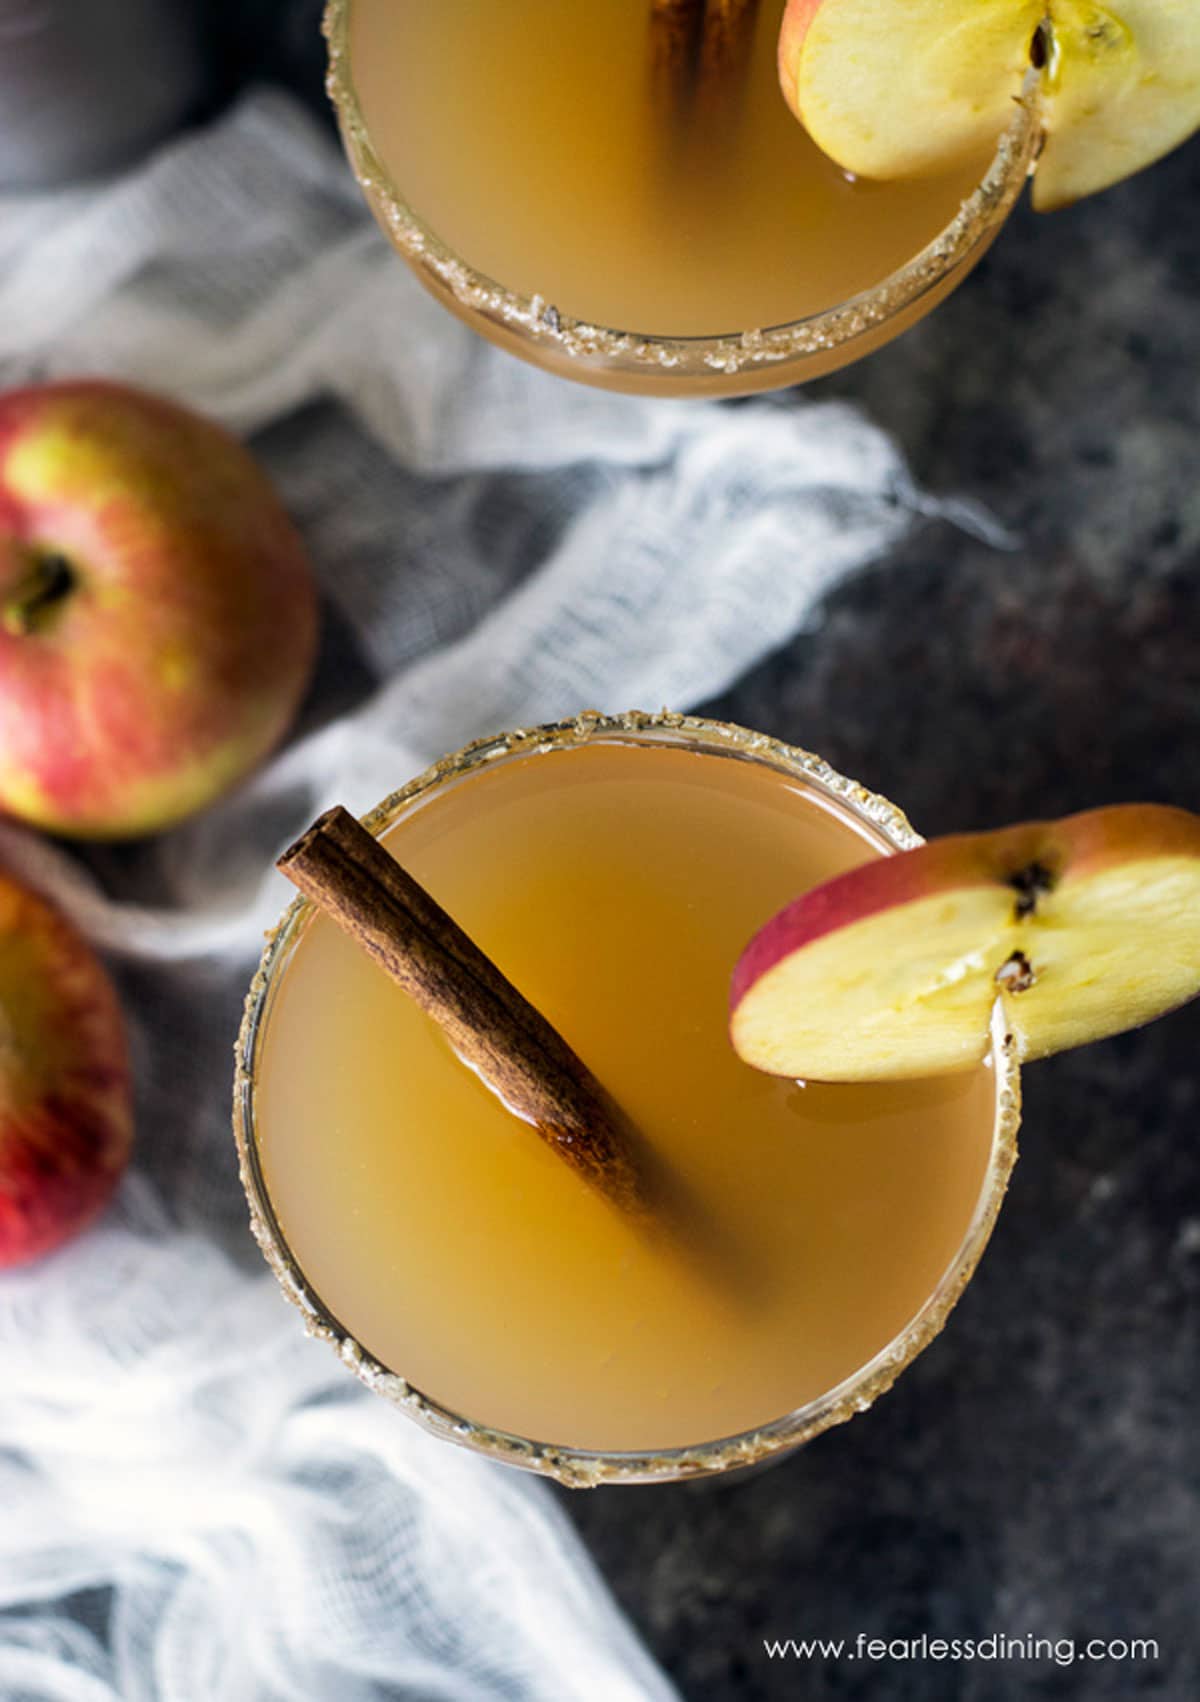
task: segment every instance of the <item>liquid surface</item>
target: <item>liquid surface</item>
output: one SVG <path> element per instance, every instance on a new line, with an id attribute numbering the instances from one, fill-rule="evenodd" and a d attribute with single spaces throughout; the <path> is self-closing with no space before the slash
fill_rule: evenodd
<path id="1" fill-rule="evenodd" d="M 719 1439 L 783 1416 L 859 1370 L 912 1320 L 957 1254 L 982 1189 L 994 1124 L 995 1084 L 990 1068 L 938 1081 L 867 1087 L 796 1085 L 756 1074 L 733 1055 L 725 1028 L 730 969 L 751 933 L 797 892 L 873 854 L 874 839 L 811 790 L 764 767 L 715 755 L 643 745 L 599 744 L 503 761 L 438 794 L 390 833 L 387 843 L 564 1034 L 624 1106 L 754 1276 L 728 1284 L 634 1231 L 456 1060 L 431 1022 L 331 924 L 320 917 L 303 933 L 269 1010 L 256 1102 L 257 1129 L 269 1194 L 295 1256 L 324 1303 L 373 1355 L 458 1414 L 538 1441 L 605 1450 L 663 1448 Z"/>
<path id="2" fill-rule="evenodd" d="M 609 328 L 662 336 L 714 336 L 785 324 L 842 304 L 901 268 L 946 227 L 987 170 L 986 156 L 947 176 L 886 184 L 851 181 L 817 149 L 785 106 L 775 59 L 784 0 L 762 0 L 748 63 L 687 109 L 683 120 L 653 70 L 647 0 L 351 0 L 350 68 L 374 147 L 397 188 L 425 223 L 472 268 L 521 295 L 540 295 L 566 315 Z"/>

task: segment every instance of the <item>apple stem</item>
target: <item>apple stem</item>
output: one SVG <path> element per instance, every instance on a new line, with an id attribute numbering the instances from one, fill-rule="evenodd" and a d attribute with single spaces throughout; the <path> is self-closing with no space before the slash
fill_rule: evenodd
<path id="1" fill-rule="evenodd" d="M 56 552 L 48 552 L 34 557 L 30 570 L 5 601 L 0 616 L 0 623 L 10 635 L 18 637 L 27 636 L 43 625 L 51 611 L 67 599 L 76 586 L 76 576 L 68 558 Z"/>

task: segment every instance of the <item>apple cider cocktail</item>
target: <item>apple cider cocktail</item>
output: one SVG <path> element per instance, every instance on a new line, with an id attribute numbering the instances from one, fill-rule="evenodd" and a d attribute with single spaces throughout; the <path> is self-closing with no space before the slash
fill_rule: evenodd
<path id="1" fill-rule="evenodd" d="M 860 354 L 929 308 L 980 254 L 1022 186 L 1037 132 L 1031 113 L 1013 109 L 989 138 L 940 170 L 887 183 L 857 180 L 820 152 L 786 107 L 775 66 L 784 0 L 735 4 L 704 29 L 701 6 L 640 0 L 508 0 L 503 6 L 477 0 L 335 0 L 330 16 L 335 87 L 347 142 L 372 207 L 419 275 L 449 306 L 503 345 L 578 378 L 642 389 L 747 389 L 790 382 Z M 938 247 L 911 276 L 897 276 L 935 242 Z M 844 310 L 894 278 L 884 295 Z M 1011 145 L 996 157 L 1006 127 Z"/>
<path id="2" fill-rule="evenodd" d="M 649 1234 L 590 1187 L 464 1066 L 438 1028 L 331 920 L 302 904 L 271 947 L 243 1038 L 244 1154 L 262 1236 L 293 1273 L 314 1317 L 445 1413 L 534 1445 L 525 1460 L 565 1476 L 591 1469 L 577 1455 L 627 1456 L 614 1470 L 628 1477 L 710 1469 L 780 1447 L 872 1396 L 936 1326 L 982 1248 L 1014 1154 L 1014 1081 L 1006 1060 L 901 1084 L 833 1085 L 773 1079 L 742 1063 L 728 1042 L 730 972 L 748 938 L 795 892 L 915 841 L 903 817 L 806 755 L 702 721 L 599 718 L 474 749 L 418 782 L 372 818 L 385 844 L 584 1057 L 723 1243 L 720 1263 Z"/>
<path id="3" fill-rule="evenodd" d="M 364 1379 L 442 1435 L 576 1484 L 698 1475 L 757 1462 L 868 1406 L 942 1325 L 986 1244 L 1015 1156 L 1019 1064 L 1150 1022 L 1200 993 L 1200 816 L 1162 805 L 1129 804 L 922 844 L 899 812 L 805 753 L 730 726 L 666 714 L 579 719 L 480 743 L 436 766 L 366 818 L 329 810 L 279 863 L 303 894 L 272 940 L 249 997 L 240 1043 L 234 1115 L 255 1232 L 288 1293 Z"/>
<path id="4" fill-rule="evenodd" d="M 581 380 L 640 390 L 731 393 L 797 382 L 876 349 L 941 300 L 985 251 L 1035 167 L 1034 204 L 1050 210 L 1115 183 L 1181 143 L 1200 123 L 1200 9 L 1187 0 L 1123 0 L 1119 11 L 1075 0 L 686 0 L 438 0 L 329 0 L 331 85 L 349 153 L 374 212 L 420 278 L 452 310 L 506 348 Z"/>

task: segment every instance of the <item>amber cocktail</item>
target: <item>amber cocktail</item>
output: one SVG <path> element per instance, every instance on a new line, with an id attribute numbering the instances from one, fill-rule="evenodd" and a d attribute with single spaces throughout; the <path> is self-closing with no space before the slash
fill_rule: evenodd
<path id="1" fill-rule="evenodd" d="M 1003 1053 L 955 1077 L 871 1086 L 806 1085 L 765 1077 L 738 1061 L 726 1034 L 730 971 L 745 941 L 788 897 L 844 868 L 916 842 L 901 813 L 803 753 L 733 728 L 686 718 L 634 716 L 582 720 L 487 742 L 446 761 L 379 807 L 367 823 L 585 1058 L 745 1269 L 728 1277 L 627 1221 L 504 1108 L 451 1051 L 440 1031 L 325 917 L 297 903 L 271 943 L 251 996 L 240 1047 L 237 1113 L 245 1176 L 259 1237 L 291 1296 L 363 1377 L 444 1435 L 569 1481 L 644 1480 L 717 1471 L 772 1455 L 870 1403 L 940 1326 L 985 1245 L 1015 1153 L 1017 1079 Z"/>
<path id="2" fill-rule="evenodd" d="M 328 16 L 333 92 L 349 154 L 376 215 L 423 282 L 453 311 L 503 346 L 571 378 L 628 389 L 687 394 L 742 392 L 794 383 L 859 357 L 908 326 L 946 294 L 981 255 L 1021 190 L 1039 141 L 1035 94 L 1013 108 L 1008 133 L 950 171 L 889 183 L 856 182 L 819 152 L 784 105 L 775 63 L 784 0 L 741 5 L 740 47 L 697 69 L 682 96 L 655 34 L 653 0 L 437 0 L 331 0 Z"/>

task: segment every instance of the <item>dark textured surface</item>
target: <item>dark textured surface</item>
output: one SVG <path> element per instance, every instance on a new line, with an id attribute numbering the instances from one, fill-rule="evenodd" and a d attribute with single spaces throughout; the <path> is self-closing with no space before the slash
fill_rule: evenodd
<path id="1" fill-rule="evenodd" d="M 615 1589 L 691 1702 L 783 1702 L 784 1698 L 961 1699 L 1158 1697 L 1174 1702 L 1200 1694 L 1200 1485 L 1198 1311 L 1200 1292 L 1200 1012 L 1191 1009 L 1147 1031 L 1030 1070 L 1022 1157 L 993 1245 L 947 1331 L 874 1411 L 769 1472 L 728 1486 L 603 1492 L 567 1503 Z M 926 530 L 891 563 L 831 597 L 821 633 L 795 642 L 708 709 L 819 749 L 839 766 L 903 803 L 923 832 L 967 828 L 1129 797 L 1200 803 L 1200 143 L 1092 204 L 1040 221 L 1022 210 L 976 277 L 905 340 L 810 393 L 855 398 L 898 437 L 923 484 L 983 499 L 1022 540 L 1013 555 L 998 555 L 944 528 Z M 1160 1656 L 1136 1663 L 768 1661 L 762 1637 L 920 1636 L 1156 1639 Z M 311 0 L 224 7 L 236 47 L 226 77 L 258 67 L 313 92 L 320 78 Z"/>
<path id="2" fill-rule="evenodd" d="M 690 1696 L 700 1698 L 1092 1698 L 1200 1695 L 1200 1449 L 1195 1419 L 1200 1248 L 1200 1013 L 1194 1007 L 1151 1029 L 1029 1070 L 1021 1160 L 992 1247 L 945 1334 L 873 1412 L 763 1477 L 719 1491 L 673 1490 L 636 1503 L 614 1493 L 576 1508 L 579 1521 L 626 1602 Z M 856 398 L 895 433 L 926 486 L 980 497 L 1020 536 L 1020 549 L 1003 557 L 943 528 L 925 531 L 895 561 L 830 598 L 823 630 L 780 653 L 709 709 L 819 749 L 837 765 L 902 802 L 923 832 L 976 827 L 1131 797 L 1200 804 L 1200 143 L 1143 178 L 1051 221 L 1020 213 L 978 275 L 909 338 L 810 392 Z M 1156 1638 L 1161 1658 L 1141 1663 L 769 1663 L 761 1636 L 920 1635 Z"/>

